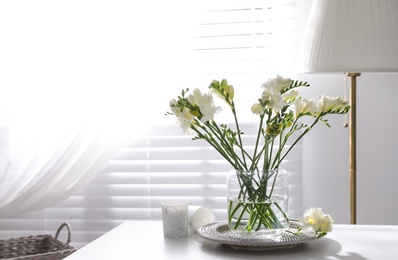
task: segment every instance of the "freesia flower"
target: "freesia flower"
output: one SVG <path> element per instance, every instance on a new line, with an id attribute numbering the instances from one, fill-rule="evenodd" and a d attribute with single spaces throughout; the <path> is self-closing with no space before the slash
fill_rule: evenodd
<path id="1" fill-rule="evenodd" d="M 175 114 L 177 115 L 177 114 L 181 113 L 181 109 L 178 107 L 178 103 L 175 99 L 171 99 L 169 102 L 171 111 Z"/>
<path id="2" fill-rule="evenodd" d="M 171 106 L 171 109 L 173 112 L 177 117 L 177 121 L 180 125 L 183 130 L 184 133 L 189 134 L 191 129 L 191 124 L 194 123 L 194 117 L 191 113 L 189 108 L 185 107 L 181 110 L 179 107 L 175 107 Z M 171 100 L 171 104 L 176 104 L 174 99 L 172 102 Z"/>
<path id="3" fill-rule="evenodd" d="M 265 89 L 262 94 L 261 99 L 261 100 L 268 105 L 266 106 L 272 109 L 277 113 L 287 104 L 281 94 L 277 92 L 275 93 L 273 89 Z"/>
<path id="4" fill-rule="evenodd" d="M 291 79 L 280 77 L 282 76 L 277 75 L 276 77 L 265 82 L 261 87 L 265 89 L 262 94 L 261 99 L 264 103 L 266 103 L 268 107 L 274 109 L 275 113 L 279 113 L 284 106 L 288 105 L 287 101 L 294 100 L 299 94 L 297 90 L 292 89 L 288 90 L 292 82 Z"/>
<path id="5" fill-rule="evenodd" d="M 341 97 L 327 97 L 323 96 L 320 98 L 324 105 L 323 107 L 323 111 L 325 112 L 338 111 L 342 109 L 348 105 L 348 102 L 343 100 Z"/>
<path id="6" fill-rule="evenodd" d="M 348 102 L 343 100 L 341 97 L 337 97 L 317 96 L 319 97 L 313 99 L 313 101 L 316 105 L 316 109 L 314 115 L 315 116 L 322 116 L 323 114 L 332 113 L 343 113 L 349 106 L 348 107 Z"/>
<path id="7" fill-rule="evenodd" d="M 263 106 L 262 108 L 261 104 L 257 103 L 255 104 L 251 107 L 251 109 L 253 114 L 260 115 L 263 113 Z"/>
<path id="8" fill-rule="evenodd" d="M 282 95 L 284 100 L 287 101 L 293 101 L 299 96 L 299 92 L 297 90 L 293 89 L 292 89 L 288 91 Z"/>
<path id="9" fill-rule="evenodd" d="M 279 93 L 284 92 L 284 90 L 290 86 L 292 82 L 292 80 L 288 78 L 283 78 L 282 76 L 278 75 L 274 78 L 270 79 L 263 84 L 262 87 L 271 91 L 272 92 L 276 93 L 279 92 Z"/>
<path id="10" fill-rule="evenodd" d="M 211 83 L 209 87 L 213 93 L 217 95 L 222 99 L 229 105 L 232 106 L 234 97 L 234 87 L 231 85 L 229 85 L 227 80 L 225 79 L 224 78 L 221 82 L 214 80 Z"/>
<path id="11" fill-rule="evenodd" d="M 332 225 L 334 222 L 331 216 L 327 214 L 324 214 L 321 208 L 310 208 L 305 211 L 303 217 L 298 220 L 303 224 L 304 228 L 309 228 L 316 232 L 317 236 L 320 237 L 325 236 L 327 233 L 332 231 Z"/>
<path id="12" fill-rule="evenodd" d="M 219 107 L 215 107 L 215 105 L 213 101 L 213 96 L 209 93 L 202 93 L 198 88 L 194 89 L 193 94 L 192 94 L 187 97 L 188 101 L 193 105 L 197 105 L 201 114 L 200 121 L 205 122 L 214 118 L 214 114 L 220 111 L 222 109 Z"/>
<path id="13" fill-rule="evenodd" d="M 303 115 L 314 115 L 317 110 L 317 107 L 315 102 L 313 101 L 315 100 L 308 100 L 304 98 L 299 98 L 295 100 L 293 104 L 293 110 L 295 114 L 296 118 L 297 118 Z"/>

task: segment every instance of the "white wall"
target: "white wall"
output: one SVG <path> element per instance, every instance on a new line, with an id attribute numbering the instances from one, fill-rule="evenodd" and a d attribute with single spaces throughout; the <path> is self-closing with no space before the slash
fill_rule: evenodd
<path id="1" fill-rule="evenodd" d="M 398 160 L 398 139 L 397 135 L 398 123 L 396 100 L 398 96 L 398 75 L 390 74 L 365 74 L 358 77 L 357 84 L 357 224 L 398 224 L 398 203 L 396 199 L 398 192 L 396 186 L 398 182 L 398 172 L 396 164 Z M 319 124 L 304 140 L 303 183 L 304 208 L 313 207 L 322 207 L 324 211 L 332 215 L 336 223 L 350 223 L 349 136 L 349 129 L 343 127 L 344 121 L 344 116 L 332 116 L 327 118 L 333 127 L 329 128 Z M 344 95 L 344 74 L 300 74 L 298 78 L 309 82 L 312 86 L 303 94 L 310 97 L 321 94 L 330 95 Z M 312 0 L 298 0 L 299 33 L 303 31 Z M 349 79 L 347 85 L 349 89 Z"/>

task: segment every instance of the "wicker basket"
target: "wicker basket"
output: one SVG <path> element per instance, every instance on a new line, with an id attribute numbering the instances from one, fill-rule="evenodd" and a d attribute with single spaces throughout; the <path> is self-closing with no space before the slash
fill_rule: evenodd
<path id="1" fill-rule="evenodd" d="M 56 233 L 55 238 L 49 235 L 41 235 L 7 239 L 0 239 L 0 259 L 15 260 L 13 259 L 36 260 L 55 260 L 62 259 L 76 251 L 76 249 L 69 245 L 71 238 L 71 226 L 67 223 L 63 223 L 58 229 Z M 60 232 L 65 226 L 68 231 L 68 236 L 66 244 L 57 239 Z"/>

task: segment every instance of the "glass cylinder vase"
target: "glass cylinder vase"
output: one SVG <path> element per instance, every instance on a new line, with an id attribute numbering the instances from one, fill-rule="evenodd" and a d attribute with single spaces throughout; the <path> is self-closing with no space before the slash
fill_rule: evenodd
<path id="1" fill-rule="evenodd" d="M 281 235 L 285 230 L 289 228 L 288 203 L 289 198 L 288 193 L 287 172 L 282 169 L 276 169 L 265 171 L 250 171 L 236 170 L 231 172 L 228 177 L 227 184 L 228 194 L 227 192 L 228 208 L 228 224 L 231 231 L 242 236 L 264 236 L 271 237 Z"/>

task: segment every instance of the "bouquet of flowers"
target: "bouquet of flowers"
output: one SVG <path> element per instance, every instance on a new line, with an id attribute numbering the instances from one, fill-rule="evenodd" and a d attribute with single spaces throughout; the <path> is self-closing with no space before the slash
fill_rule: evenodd
<path id="1" fill-rule="evenodd" d="M 213 80 L 208 87 L 211 91 L 203 93 L 198 89 L 194 89 L 191 94 L 188 89 L 182 90 L 181 95 L 170 101 L 171 112 L 167 112 L 168 115 L 175 115 L 179 124 L 185 133 L 189 134 L 194 133 L 193 140 L 204 140 L 217 150 L 220 155 L 228 161 L 237 172 L 251 172 L 256 174 L 238 176 L 241 191 L 236 199 L 235 204 L 231 201 L 228 209 L 229 221 L 235 218 L 235 227 L 240 226 L 245 217 L 244 229 L 249 232 L 263 226 L 270 228 L 279 227 L 280 222 L 274 213 L 275 209 L 282 209 L 276 202 L 268 202 L 272 196 L 273 188 L 280 164 L 300 139 L 304 137 L 317 123 L 321 122 L 329 126 L 325 116 L 331 114 L 344 114 L 348 112 L 350 107 L 341 97 L 334 97 L 320 96 L 310 99 L 306 99 L 300 96 L 298 89 L 302 87 L 309 87 L 308 83 L 278 76 L 268 80 L 262 85 L 262 94 L 251 108 L 252 113 L 258 116 L 259 123 L 253 151 L 248 150 L 242 140 L 243 133 L 240 128 L 236 107 L 234 101 L 235 94 L 233 86 L 225 79 L 221 81 Z M 218 124 L 215 119 L 215 114 L 221 111 L 220 107 L 215 106 L 213 95 L 217 96 L 223 100 L 231 110 L 234 120 L 233 128 L 226 124 Z M 246 201 L 265 202 L 264 206 L 249 206 Z M 312 123 L 308 124 L 301 121 L 304 117 L 312 119 Z M 286 145 L 289 139 L 293 139 L 288 149 Z M 253 180 L 256 175 L 260 176 L 260 180 Z M 258 172 L 266 172 L 266 175 L 259 175 Z M 282 211 L 283 218 L 287 219 L 286 214 Z M 239 211 L 239 217 L 233 216 Z M 277 206 L 272 209 L 271 204 Z M 267 188 L 271 183 L 271 189 Z M 294 135 L 297 131 L 298 135 Z"/>

